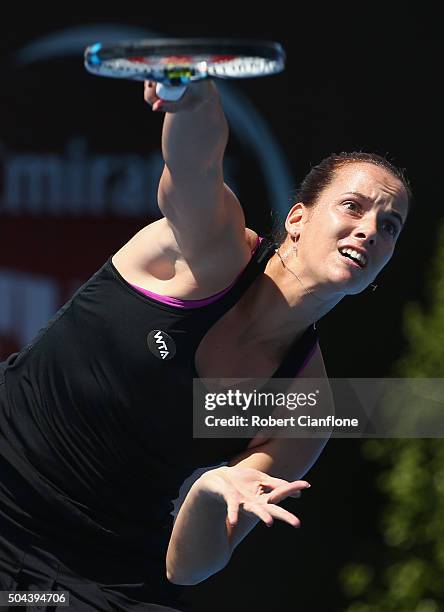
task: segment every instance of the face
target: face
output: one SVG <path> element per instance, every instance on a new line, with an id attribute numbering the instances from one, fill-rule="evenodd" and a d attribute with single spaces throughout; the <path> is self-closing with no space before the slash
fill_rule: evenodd
<path id="1" fill-rule="evenodd" d="M 337 170 L 334 180 L 322 192 L 314 208 L 308 209 L 304 204 L 298 203 L 291 209 L 286 222 L 287 231 L 298 237 L 297 266 L 303 277 L 322 291 L 329 293 L 355 294 L 361 292 L 374 280 L 391 258 L 408 211 L 408 199 L 406 191 L 400 180 L 384 169 L 372 164 L 359 162 L 347 164 Z M 357 262 L 340 252 L 347 247 L 361 253 L 365 259 Z"/>

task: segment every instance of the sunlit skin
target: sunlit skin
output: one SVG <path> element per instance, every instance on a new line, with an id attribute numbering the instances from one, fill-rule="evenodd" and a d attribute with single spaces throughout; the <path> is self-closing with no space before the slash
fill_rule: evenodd
<path id="1" fill-rule="evenodd" d="M 292 340 L 290 330 L 302 330 L 318 320 L 334 307 L 344 296 L 357 294 L 366 289 L 391 259 L 408 212 L 408 197 L 402 182 L 385 169 L 366 162 L 356 162 L 348 164 L 337 170 L 334 180 L 321 193 L 314 207 L 310 208 L 301 202 L 295 203 L 288 213 L 285 224 L 287 238 L 279 249 L 287 270 L 276 254 L 269 260 L 263 277 L 252 290 L 248 306 L 248 325 L 259 330 L 264 342 L 270 345 L 283 346 Z M 365 268 L 353 266 L 337 249 L 341 246 L 358 246 L 366 252 L 367 263 Z M 299 278 L 300 282 L 288 270 L 293 271 Z M 293 249 L 293 245 L 297 245 L 297 255 Z"/>

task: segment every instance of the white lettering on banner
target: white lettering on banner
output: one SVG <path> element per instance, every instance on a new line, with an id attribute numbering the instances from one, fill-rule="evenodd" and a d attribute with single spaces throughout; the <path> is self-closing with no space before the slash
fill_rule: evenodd
<path id="1" fill-rule="evenodd" d="M 30 342 L 41 328 L 45 326 L 56 311 L 58 306 L 58 289 L 56 283 L 48 278 L 26 274 L 0 269 L 0 335 L 15 338 L 20 347 Z"/>
<path id="2" fill-rule="evenodd" d="M 160 151 L 155 152 L 146 158 L 133 154 L 103 155 L 89 153 L 86 138 L 75 138 L 67 144 L 64 156 L 38 153 L 34 154 L 10 152 L 0 146 L 0 163 L 3 167 L 4 189 L 0 202 L 0 213 L 63 216 L 99 216 L 108 215 L 120 217 L 144 217 L 148 215 L 159 218 L 161 214 L 157 205 L 157 187 L 163 167 L 163 161 Z"/>
<path id="3" fill-rule="evenodd" d="M 16 153 L 9 151 L 0 143 L 0 174 L 3 166 L 4 186 L 3 196 L 0 193 L 0 214 L 5 213 L 17 215 L 46 216 L 82 216 L 147 217 L 158 218 L 162 216 L 157 204 L 157 190 L 164 162 L 160 151 L 156 151 L 146 158 L 135 154 L 100 155 L 89 152 L 87 140 L 81 137 L 70 140 L 66 146 L 64 155 L 36 153 Z M 235 164 L 227 158 L 224 164 L 224 172 L 227 180 L 233 186 L 230 176 L 230 168 L 234 169 Z"/>

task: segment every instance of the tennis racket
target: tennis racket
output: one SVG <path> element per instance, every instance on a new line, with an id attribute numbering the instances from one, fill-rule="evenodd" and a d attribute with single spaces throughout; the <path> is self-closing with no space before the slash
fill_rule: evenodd
<path id="1" fill-rule="evenodd" d="M 95 75 L 136 80 L 152 80 L 157 83 L 156 94 L 164 100 L 175 101 L 181 98 L 190 83 L 207 78 L 237 79 L 271 75 L 282 71 L 285 66 L 285 53 L 280 44 L 274 42 L 219 39 L 148 39 L 137 41 L 131 41 L 112 44 L 103 44 L 99 42 L 87 47 L 84 54 L 84 63 L 87 70 Z"/>

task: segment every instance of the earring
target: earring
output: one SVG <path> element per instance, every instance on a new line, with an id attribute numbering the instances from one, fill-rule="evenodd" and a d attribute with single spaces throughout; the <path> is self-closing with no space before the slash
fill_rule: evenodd
<path id="1" fill-rule="evenodd" d="M 370 287 L 372 292 L 373 292 L 377 289 L 378 285 L 373 283 L 372 283 L 368 286 Z"/>

